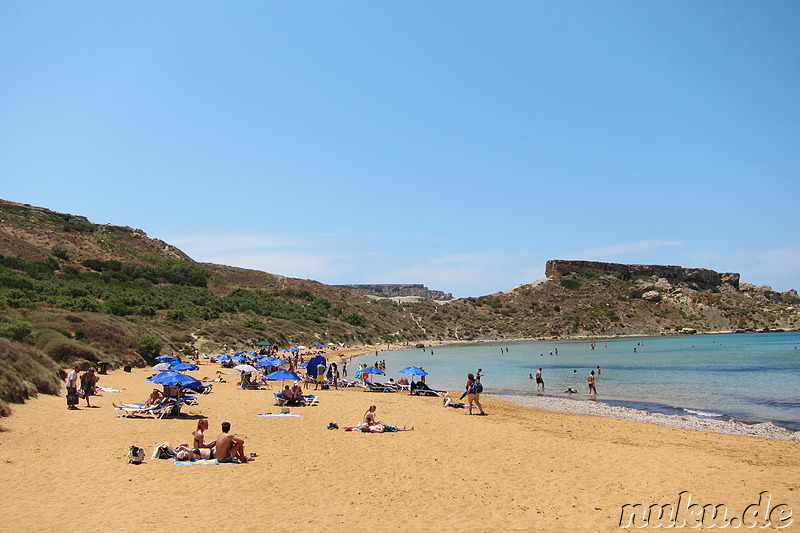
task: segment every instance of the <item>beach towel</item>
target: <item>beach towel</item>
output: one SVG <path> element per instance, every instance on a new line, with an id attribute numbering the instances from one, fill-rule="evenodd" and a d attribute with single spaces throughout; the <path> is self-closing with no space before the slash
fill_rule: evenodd
<path id="1" fill-rule="evenodd" d="M 262 413 L 257 415 L 257 416 L 262 417 L 300 417 L 300 415 L 299 414 L 291 413 Z"/>
<path id="2" fill-rule="evenodd" d="M 234 462 L 230 463 L 220 463 L 215 459 L 198 459 L 200 460 L 188 461 L 184 461 L 174 460 L 172 464 L 179 465 L 208 465 L 229 464 L 239 464 Z"/>

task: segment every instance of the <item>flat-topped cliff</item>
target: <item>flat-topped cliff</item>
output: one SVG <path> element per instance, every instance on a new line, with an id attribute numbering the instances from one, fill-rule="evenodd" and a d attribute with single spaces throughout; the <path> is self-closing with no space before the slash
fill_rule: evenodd
<path id="1" fill-rule="evenodd" d="M 348 285 L 336 285 L 334 286 L 354 291 L 360 294 L 382 297 L 396 297 L 411 296 L 423 298 L 436 301 L 446 301 L 454 299 L 452 294 L 437 290 L 431 290 L 421 284 L 352 284 Z"/>
<path id="2" fill-rule="evenodd" d="M 665 279 L 673 285 L 679 285 L 684 284 L 696 289 L 713 289 L 724 284 L 738 290 L 740 278 L 740 273 L 719 273 L 712 270 L 701 268 L 687 268 L 679 266 L 661 265 L 622 264 L 576 260 L 549 260 L 546 264 L 545 272 L 547 276 L 553 278 L 573 273 L 584 275 L 595 273 L 602 275 L 609 275 L 622 280 L 629 281 L 654 277 Z"/>

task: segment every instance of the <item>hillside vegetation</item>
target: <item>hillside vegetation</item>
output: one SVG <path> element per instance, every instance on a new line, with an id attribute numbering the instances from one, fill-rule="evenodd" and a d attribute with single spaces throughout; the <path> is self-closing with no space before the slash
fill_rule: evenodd
<path id="1" fill-rule="evenodd" d="M 225 347 L 250 348 L 262 339 L 284 346 L 330 341 L 367 345 L 401 344 L 433 341 L 676 333 L 685 328 L 706 331 L 737 329 L 794 329 L 798 327 L 797 296 L 793 291 L 776 296 L 768 287 L 743 286 L 740 290 L 701 290 L 686 284 L 673 285 L 657 279 L 624 280 L 596 271 L 570 272 L 505 292 L 441 303 L 425 300 L 408 303 L 367 297 L 342 288 L 252 270 L 195 262 L 175 247 L 130 227 L 94 224 L 82 217 L 0 200 L 0 414 L 9 413 L 7 402 L 20 402 L 38 393 L 60 393 L 63 369 L 74 363 L 89 365 L 105 360 L 115 367 L 150 365 L 159 353 L 186 353 L 194 349 L 213 355 Z"/>

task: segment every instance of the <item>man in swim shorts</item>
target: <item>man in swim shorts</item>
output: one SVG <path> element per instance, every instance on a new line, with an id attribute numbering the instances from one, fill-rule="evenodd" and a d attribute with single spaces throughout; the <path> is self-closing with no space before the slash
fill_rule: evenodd
<path id="1" fill-rule="evenodd" d="M 245 455 L 243 447 L 245 441 L 230 432 L 231 426 L 229 422 L 223 422 L 221 426 L 223 432 L 217 437 L 215 451 L 218 462 L 223 463 L 233 463 L 237 462 L 244 463 L 248 462 L 248 458 Z"/>
<path id="2" fill-rule="evenodd" d="M 536 380 L 537 390 L 539 390 L 540 384 L 543 391 L 544 389 L 544 382 L 542 376 L 542 368 L 539 368 L 536 372 Z"/>

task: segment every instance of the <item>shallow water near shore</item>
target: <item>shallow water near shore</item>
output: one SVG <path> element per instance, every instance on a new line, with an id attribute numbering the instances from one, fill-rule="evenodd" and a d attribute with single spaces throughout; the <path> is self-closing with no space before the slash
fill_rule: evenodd
<path id="1" fill-rule="evenodd" d="M 422 366 L 428 373 L 427 382 L 432 388 L 463 389 L 466 374 L 482 368 L 485 391 L 491 393 L 536 395 L 536 383 L 529 377 L 542 367 L 546 395 L 588 401 L 596 401 L 648 411 L 720 419 L 732 418 L 745 422 L 769 422 L 796 431 L 800 430 L 800 338 L 800 332 L 612 338 L 605 339 L 502 342 L 440 346 L 373 353 L 358 358 L 357 362 L 373 363 L 374 359 L 386 359 L 388 377 L 400 378 L 399 370 L 408 366 Z M 587 394 L 586 376 L 599 365 L 602 371 L 596 376 L 597 396 Z M 578 390 L 578 394 L 564 394 L 568 386 Z"/>

